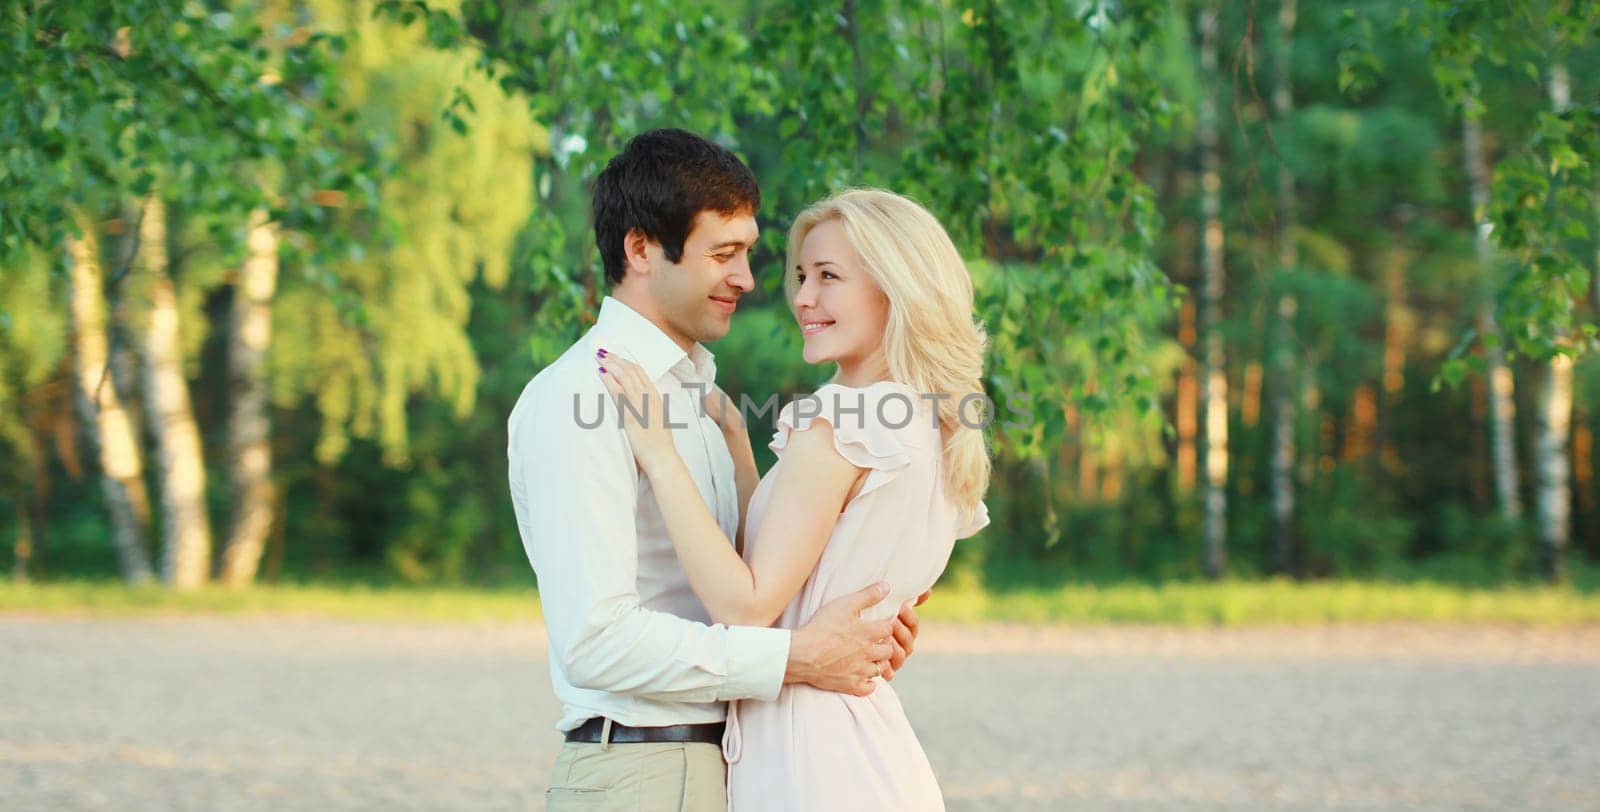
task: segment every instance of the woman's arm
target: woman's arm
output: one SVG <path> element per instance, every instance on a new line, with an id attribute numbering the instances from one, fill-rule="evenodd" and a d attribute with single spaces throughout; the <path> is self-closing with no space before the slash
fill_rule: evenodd
<path id="1" fill-rule="evenodd" d="M 742 554 L 745 547 L 749 504 L 760 479 L 760 474 L 757 468 L 748 434 L 742 427 L 732 431 L 724 427 L 723 434 L 734 463 L 740 516 L 737 543 L 737 550 Z"/>
<path id="2" fill-rule="evenodd" d="M 779 467 L 758 544 L 748 566 L 713 519 L 677 450 L 640 457 L 641 467 L 649 478 L 675 550 L 692 587 L 716 623 L 770 626 L 798 593 L 816 565 L 859 470 L 837 454 L 832 445 L 831 428 L 819 420 L 809 429 L 794 435 Z"/>
<path id="3" fill-rule="evenodd" d="M 716 623 L 770 626 L 798 592 L 815 567 L 849 493 L 862 471 L 840 456 L 833 446 L 832 428 L 820 420 L 792 437 L 776 475 L 773 494 L 754 557 L 748 567 L 707 508 L 663 421 L 623 421 L 639 465 L 650 480 L 670 538 L 692 588 Z M 636 365 L 613 356 L 601 359 L 606 386 L 616 398 L 655 405 L 654 414 L 661 414 L 659 392 Z"/>
<path id="4" fill-rule="evenodd" d="M 713 384 L 702 402 L 706 412 L 719 426 L 735 467 L 735 471 L 740 519 L 736 547 L 742 556 L 745 545 L 745 533 L 749 503 L 760 479 L 760 473 L 756 465 L 746 423 L 737 405 L 718 387 Z"/>

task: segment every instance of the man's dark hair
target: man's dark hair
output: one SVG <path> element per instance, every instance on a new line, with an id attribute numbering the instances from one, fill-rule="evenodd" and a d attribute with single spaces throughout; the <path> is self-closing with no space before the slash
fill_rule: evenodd
<path id="1" fill-rule="evenodd" d="M 594 183 L 592 210 L 596 241 L 604 266 L 608 286 L 622 282 L 625 267 L 624 238 L 635 227 L 660 244 L 669 262 L 681 262 L 684 244 L 698 214 L 709 210 L 728 216 L 759 211 L 760 192 L 751 170 L 730 151 L 682 129 L 657 129 L 638 134 L 606 166 Z"/>

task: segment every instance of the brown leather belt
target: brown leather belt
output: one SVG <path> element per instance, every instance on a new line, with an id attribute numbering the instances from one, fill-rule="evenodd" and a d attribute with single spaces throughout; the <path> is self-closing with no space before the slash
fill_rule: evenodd
<path id="1" fill-rule="evenodd" d="M 610 733 L 610 743 L 672 743 L 693 742 L 721 745 L 726 723 L 689 724 L 658 727 L 632 727 L 613 722 Z M 566 733 L 564 741 L 582 743 L 601 743 L 604 721 L 604 717 L 594 717 Z"/>

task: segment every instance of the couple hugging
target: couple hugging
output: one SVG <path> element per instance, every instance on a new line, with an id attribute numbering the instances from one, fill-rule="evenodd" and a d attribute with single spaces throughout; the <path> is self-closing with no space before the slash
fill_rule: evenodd
<path id="1" fill-rule="evenodd" d="M 759 189 L 748 167 L 727 150 L 681 129 L 639 134 L 604 168 L 593 186 L 593 225 L 610 292 L 591 331 L 526 385 L 508 421 L 509 482 L 522 540 L 537 575 L 565 741 L 545 795 L 549 810 L 942 810 L 939 784 L 888 681 L 911 653 L 918 628 L 915 609 L 947 565 L 954 543 L 985 527 L 989 459 L 982 433 L 958 417 L 963 398 L 980 393 L 984 332 L 973 316 L 974 287 L 959 254 L 937 220 L 913 201 L 885 191 L 849 189 L 801 212 L 791 230 L 783 284 L 810 364 L 836 364 L 837 374 L 812 400 L 789 403 L 778 415 L 771 445 L 779 460 L 764 477 L 757 469 L 743 418 L 714 384 L 715 360 L 701 344 L 726 336 L 739 297 L 755 287 L 748 256 L 758 236 Z M 891 395 L 926 419 L 886 421 L 878 405 Z M 606 419 L 579 421 L 577 403 L 589 412 L 603 399 Z"/>

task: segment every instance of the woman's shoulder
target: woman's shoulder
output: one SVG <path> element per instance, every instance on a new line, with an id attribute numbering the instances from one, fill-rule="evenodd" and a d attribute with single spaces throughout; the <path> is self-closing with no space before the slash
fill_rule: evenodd
<path id="1" fill-rule="evenodd" d="M 869 473 L 852 502 L 900 478 L 907 471 L 928 464 L 925 438 L 927 414 L 919 408 L 913 388 L 887 380 L 864 387 L 849 387 L 836 384 L 825 385 L 812 394 L 792 401 L 780 412 L 774 437 L 769 447 L 781 456 L 795 433 L 809 431 L 816 422 L 826 423 L 831 430 L 833 447 L 840 456 Z"/>
<path id="2" fill-rule="evenodd" d="M 896 445 L 925 446 L 924 436 L 929 428 L 937 431 L 937 411 L 933 406 L 935 400 L 922 396 L 911 386 L 891 380 L 854 388 L 831 382 L 810 395 L 798 398 L 786 406 L 779 420 L 793 430 L 804 430 L 812 420 L 821 419 L 828 423 L 837 434 L 877 436 Z"/>

